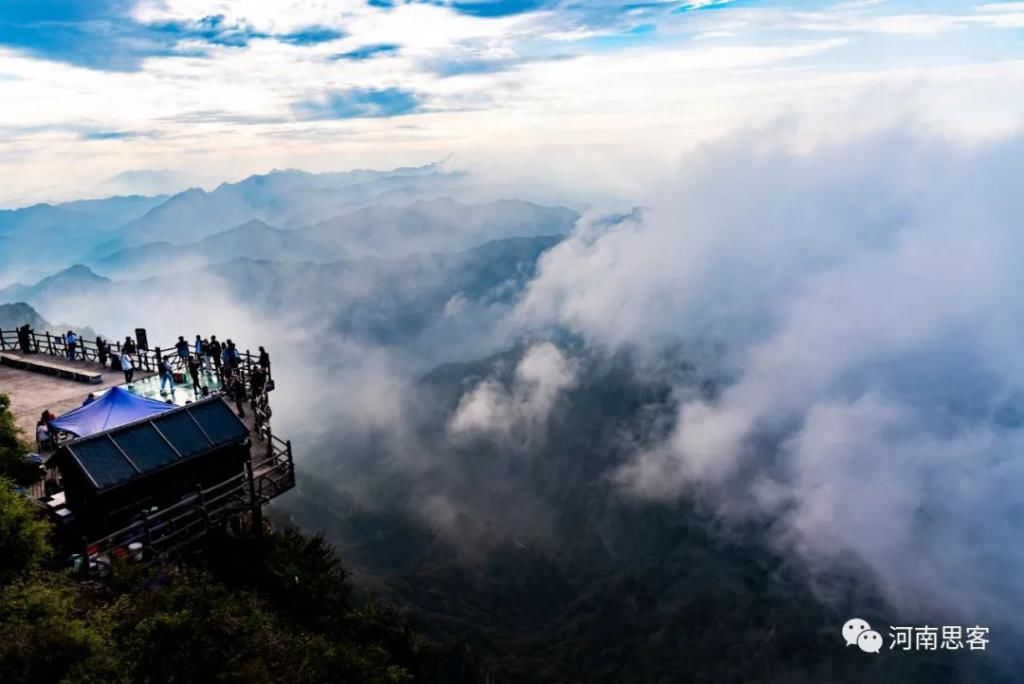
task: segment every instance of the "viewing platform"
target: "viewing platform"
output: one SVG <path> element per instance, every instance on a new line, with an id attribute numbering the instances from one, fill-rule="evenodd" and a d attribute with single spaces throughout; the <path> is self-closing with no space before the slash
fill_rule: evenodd
<path id="1" fill-rule="evenodd" d="M 40 479 L 22 490 L 54 524 L 58 547 L 65 549 L 70 563 L 86 574 L 104 575 L 117 557 L 145 564 L 165 559 L 218 527 L 243 525 L 262 530 L 262 506 L 296 486 L 291 443 L 272 433 L 269 394 L 274 384 L 248 350 L 223 369 L 200 370 L 196 385 L 174 349 L 164 352 L 159 348 L 129 350 L 137 369 L 129 385 L 120 369 L 121 343 L 98 349 L 93 341 L 80 343 L 72 361 L 61 336 L 24 330 L 0 330 L 0 392 L 9 396 L 15 422 L 27 441 L 43 447 L 30 457 L 40 464 Z M 157 368 L 162 360 L 174 367 L 174 390 L 162 393 Z M 45 410 L 54 417 L 47 423 L 51 438 L 45 446 L 35 442 L 36 426 Z"/>
<path id="2" fill-rule="evenodd" d="M 9 349 L 0 350 L 0 392 L 8 395 L 11 401 L 11 408 L 16 424 L 30 441 L 34 441 L 36 423 L 44 410 L 49 410 L 56 416 L 78 407 L 89 393 L 96 393 L 124 383 L 123 372 L 102 366 L 94 361 L 74 361 L 42 354 L 24 355 Z M 46 363 L 64 369 L 79 371 L 85 375 L 98 378 L 97 382 L 82 383 L 71 377 L 70 373 L 53 374 L 35 371 L 25 360 L 35 364 Z M 136 372 L 136 380 L 139 384 L 151 378 L 159 384 L 154 372 Z"/>

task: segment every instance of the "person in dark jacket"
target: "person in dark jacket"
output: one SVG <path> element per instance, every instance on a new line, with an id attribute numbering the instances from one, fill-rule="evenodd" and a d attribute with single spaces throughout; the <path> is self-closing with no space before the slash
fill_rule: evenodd
<path id="1" fill-rule="evenodd" d="M 259 346 L 259 353 L 258 364 L 265 372 L 268 379 L 271 377 L 271 364 L 269 355 L 263 346 Z"/>
<path id="2" fill-rule="evenodd" d="M 214 334 L 210 339 L 210 343 L 207 349 L 208 356 L 213 360 L 213 363 L 218 376 L 221 374 L 221 362 L 222 346 Z"/>
<path id="3" fill-rule="evenodd" d="M 31 337 L 32 331 L 29 325 L 26 324 L 18 328 L 18 340 L 21 351 L 25 354 L 29 354 L 32 353 Z"/>
<path id="4" fill-rule="evenodd" d="M 176 351 L 182 365 L 187 365 L 190 356 L 189 349 L 189 344 L 185 341 L 183 336 L 179 336 L 178 340 L 175 345 Z"/>
<path id="5" fill-rule="evenodd" d="M 194 391 L 198 395 L 200 390 L 199 369 L 199 361 L 195 358 L 189 358 L 187 362 L 188 371 L 191 378 Z"/>
<path id="6" fill-rule="evenodd" d="M 126 336 L 125 341 L 122 346 L 122 353 L 129 355 L 134 355 L 137 351 L 136 345 L 130 336 Z"/>
<path id="7" fill-rule="evenodd" d="M 109 346 L 102 337 L 97 337 L 95 342 L 97 350 L 98 358 L 99 363 L 103 366 L 106 366 L 109 358 Z"/>
<path id="8" fill-rule="evenodd" d="M 160 391 L 161 395 L 166 395 L 165 386 L 169 385 L 171 394 L 173 394 L 175 389 L 173 371 L 168 357 L 158 359 L 158 368 L 160 380 Z"/>

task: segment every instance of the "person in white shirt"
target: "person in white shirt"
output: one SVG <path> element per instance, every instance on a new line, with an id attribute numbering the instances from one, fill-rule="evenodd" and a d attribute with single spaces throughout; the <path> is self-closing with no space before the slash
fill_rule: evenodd
<path id="1" fill-rule="evenodd" d="M 50 433 L 48 427 L 43 421 L 38 421 L 36 429 L 36 437 L 39 449 L 41 450 L 50 446 Z"/>
<path id="2" fill-rule="evenodd" d="M 135 368 L 133 360 L 130 354 L 123 353 L 120 358 L 121 367 L 124 373 L 125 380 L 126 384 L 132 384 Z"/>

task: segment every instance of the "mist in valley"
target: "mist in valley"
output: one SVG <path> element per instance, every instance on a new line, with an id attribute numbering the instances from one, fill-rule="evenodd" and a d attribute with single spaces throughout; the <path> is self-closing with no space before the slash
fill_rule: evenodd
<path id="1" fill-rule="evenodd" d="M 658 641 L 666 623 L 773 652 L 768 635 L 812 650 L 832 641 L 832 624 L 854 608 L 882 621 L 992 625 L 994 661 L 1007 668 L 1020 622 L 1022 556 L 1013 543 L 1019 497 L 1022 400 L 1020 270 L 1018 137 L 968 146 L 897 129 L 799 151 L 762 128 L 733 134 L 689 154 L 677 173 L 623 211 L 621 206 L 540 205 L 479 186 L 473 175 L 440 167 L 331 174 L 275 172 L 217 188 L 135 203 L 135 217 L 112 199 L 105 229 L 85 232 L 34 207 L 0 216 L 0 236 L 9 245 L 0 300 L 27 302 L 48 320 L 87 325 L 113 341 L 145 326 L 154 345 L 211 333 L 272 354 L 274 430 L 293 441 L 300 473 L 297 491 L 274 506 L 275 519 L 325 533 L 355 570 L 364 591 L 392 598 L 440 638 L 467 640 L 516 672 L 572 672 L 611 679 L 629 656 L 604 645 L 600 624 L 615 633 L 620 649 L 646 648 L 638 666 L 659 677 L 672 643 Z M 779 666 L 790 682 L 843 670 L 852 663 L 824 655 Z M 24 259 L 42 233 L 60 230 L 79 237 L 47 242 L 46 276 L 19 284 L 16 277 L 44 264 Z M 591 655 L 572 661 L 560 649 L 568 629 L 582 635 Z M 907 658 L 896 670 L 910 678 L 931 661 Z M 989 667 L 989 660 L 944 664 L 956 668 Z"/>

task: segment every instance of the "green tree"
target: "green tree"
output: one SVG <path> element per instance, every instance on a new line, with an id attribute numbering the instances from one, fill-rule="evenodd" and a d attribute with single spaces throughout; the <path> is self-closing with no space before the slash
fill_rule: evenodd
<path id="1" fill-rule="evenodd" d="M 27 462 L 24 457 L 29 451 L 29 447 L 22 439 L 10 410 L 10 402 L 7 395 L 0 394 L 0 477 L 4 477 L 22 486 L 38 480 L 40 475 L 38 466 Z"/>
<path id="2" fill-rule="evenodd" d="M 109 624 L 90 608 L 89 595 L 63 574 L 43 572 L 35 576 L 18 581 L 0 591 L 0 679 L 11 684 L 32 684 L 71 681 L 81 684 L 96 682 L 114 683 L 124 681 L 110 647 Z"/>
<path id="3" fill-rule="evenodd" d="M 10 482 L 0 478 L 0 587 L 40 568 L 52 552 L 48 539 L 49 535 L 49 523 L 39 518 L 33 504 L 27 499 L 13 490 Z"/>

